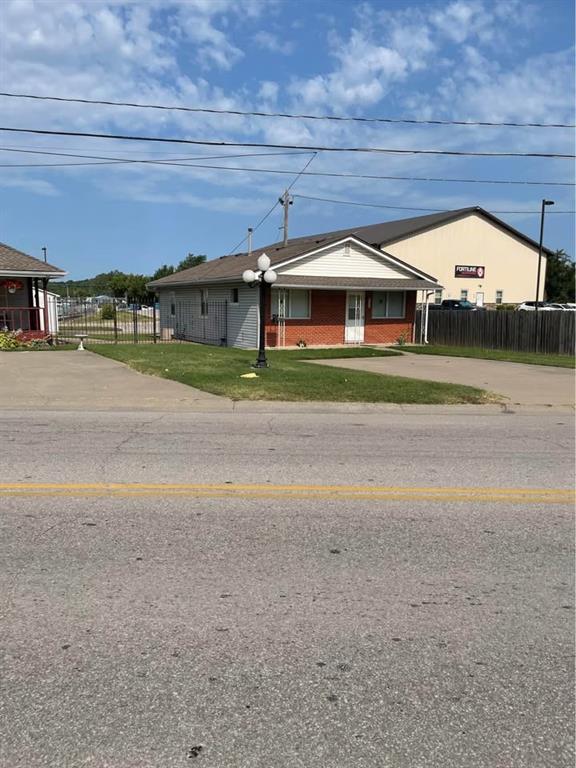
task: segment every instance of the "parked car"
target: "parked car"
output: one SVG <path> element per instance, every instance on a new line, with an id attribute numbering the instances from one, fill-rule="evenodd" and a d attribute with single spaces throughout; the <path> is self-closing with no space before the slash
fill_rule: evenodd
<path id="1" fill-rule="evenodd" d="M 576 303 L 565 303 L 561 305 L 566 311 L 576 311 Z"/>
<path id="2" fill-rule="evenodd" d="M 439 304 L 430 304 L 429 308 L 433 310 L 456 310 L 475 311 L 480 309 L 484 309 L 484 307 L 479 307 L 466 300 L 445 299 Z"/>
<path id="3" fill-rule="evenodd" d="M 557 303 L 543 302 L 539 302 L 539 311 L 567 311 L 568 305 Z M 516 311 L 536 311 L 536 301 L 526 301 L 516 307 Z"/>

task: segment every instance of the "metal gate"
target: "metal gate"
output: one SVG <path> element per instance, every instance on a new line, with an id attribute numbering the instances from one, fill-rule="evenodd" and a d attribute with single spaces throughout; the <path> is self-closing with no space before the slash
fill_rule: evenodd
<path id="1" fill-rule="evenodd" d="M 222 346 L 227 346 L 227 319 L 228 301 L 205 300 L 197 304 L 190 301 L 190 300 L 175 300 L 175 314 L 173 330 L 173 336 L 174 340 L 187 341 Z"/>

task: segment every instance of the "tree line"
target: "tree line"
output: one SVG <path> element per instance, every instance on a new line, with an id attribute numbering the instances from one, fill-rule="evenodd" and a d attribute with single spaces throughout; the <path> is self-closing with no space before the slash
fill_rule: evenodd
<path id="1" fill-rule="evenodd" d="M 194 267 L 206 261 L 206 255 L 196 255 L 190 252 L 187 257 L 180 261 L 176 266 L 165 264 L 160 267 L 151 275 L 128 273 L 117 270 L 99 274 L 91 278 L 50 283 L 50 290 L 63 297 L 82 298 L 104 295 L 119 298 L 127 298 L 142 302 L 151 299 L 151 295 L 146 286 L 150 282 L 180 271 Z"/>

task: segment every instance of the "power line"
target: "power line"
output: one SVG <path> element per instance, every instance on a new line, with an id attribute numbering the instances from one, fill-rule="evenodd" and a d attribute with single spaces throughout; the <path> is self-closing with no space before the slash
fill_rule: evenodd
<path id="1" fill-rule="evenodd" d="M 183 160 L 190 161 L 198 159 L 222 159 L 255 156 L 293 155 L 310 154 L 306 152 L 288 152 L 209 156 L 175 158 L 167 160 L 120 158 L 98 155 L 75 154 L 67 152 L 57 152 L 0 147 L 0 151 L 100 160 L 104 162 L 56 163 L 0 164 L 3 168 L 42 167 L 40 168 L 127 164 L 145 164 L 234 171 L 273 174 L 292 175 L 294 170 L 247 167 L 211 165 L 186 162 L 179 162 Z M 335 172 L 308 171 L 301 174 L 307 176 L 375 180 L 393 180 L 423 182 L 456 183 L 498 185 L 555 186 L 575 187 L 574 182 L 522 180 L 504 180 L 442 177 L 427 177 L 392 175 L 362 174 Z"/>
<path id="2" fill-rule="evenodd" d="M 190 145 L 281 149 L 319 151 L 328 152 L 373 153 L 395 155 L 428 155 L 468 157 L 523 157 L 569 159 L 574 159 L 576 156 L 571 154 L 534 152 L 479 152 L 447 150 L 382 148 L 374 147 L 341 147 L 314 145 L 273 144 L 261 142 L 239 142 L 173 138 L 137 136 L 118 134 L 105 134 L 89 132 L 61 131 L 41 129 L 29 129 L 9 127 L 0 127 L 0 131 L 16 133 L 27 133 L 45 135 L 70 136 L 92 138 L 147 142 L 174 143 Z"/>
<path id="3" fill-rule="evenodd" d="M 182 161 L 208 160 L 213 159 L 219 160 L 224 159 L 252 157 L 287 156 L 298 156 L 311 154 L 310 150 L 300 152 L 296 151 L 274 152 L 248 153 L 217 155 L 202 155 L 178 157 L 165 160 L 161 159 L 143 158 L 144 159 L 133 158 L 116 158 L 108 156 L 78 154 L 69 152 L 19 148 L 7 147 L 0 147 L 0 151 L 29 154 L 102 160 L 126 164 L 129 163 L 174 163 Z M 10 167 L 10 165 L 2 165 L 1 167 Z"/>
<path id="4" fill-rule="evenodd" d="M 297 198 L 330 203 L 376 208 L 411 211 L 432 212 L 450 212 L 452 209 L 397 206 L 393 205 L 334 199 L 317 197 L 295 193 L 293 196 Z M 490 209 L 492 213 L 509 214 L 536 214 L 540 215 L 540 211 L 520 210 L 494 210 Z M 576 211 L 570 210 L 554 210 L 547 213 L 564 214 L 574 214 Z"/>
<path id="5" fill-rule="evenodd" d="M 280 203 L 280 199 L 277 199 L 273 205 L 269 210 L 252 229 L 252 234 L 257 231 L 260 226 L 266 221 Z M 296 176 L 287 188 L 286 192 L 288 192 L 296 183 L 316 157 L 318 153 L 315 153 L 307 162 L 302 169 Z M 227 255 L 231 255 L 233 253 L 249 238 L 247 234 L 242 240 L 233 247 Z"/>
<path id="6" fill-rule="evenodd" d="M 253 117 L 323 120 L 343 122 L 400 124 L 499 127 L 559 128 L 575 128 L 575 124 L 557 123 L 475 121 L 471 120 L 439 120 L 415 118 L 392 118 L 299 114 L 276 112 L 238 110 L 151 104 L 128 102 L 74 98 L 5 92 L 0 92 L 0 96 L 14 98 L 71 103 L 172 111 Z"/>

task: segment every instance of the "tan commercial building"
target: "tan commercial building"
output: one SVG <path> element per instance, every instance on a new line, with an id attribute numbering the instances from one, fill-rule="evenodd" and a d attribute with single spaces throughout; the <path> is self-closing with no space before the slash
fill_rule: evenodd
<path id="1" fill-rule="evenodd" d="M 436 294 L 436 301 L 443 299 L 466 299 L 475 304 L 492 306 L 504 303 L 518 304 L 528 300 L 535 300 L 538 264 L 538 243 L 481 208 L 468 208 L 442 214 L 434 214 L 391 223 L 404 226 L 404 232 L 394 233 L 380 243 L 380 248 L 436 278 L 444 289 Z M 543 299 L 546 270 L 546 258 L 550 251 L 544 247 L 542 256 L 539 299 Z"/>

